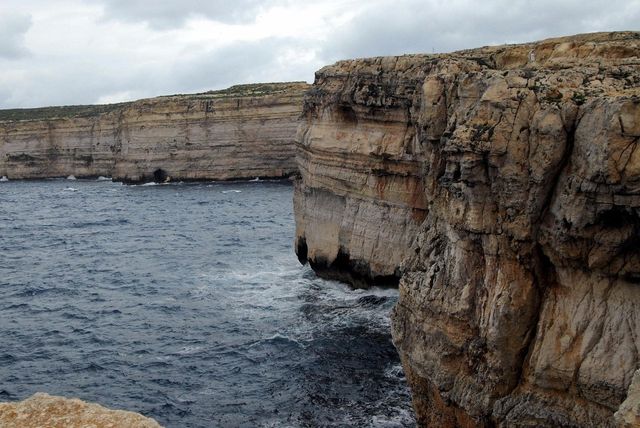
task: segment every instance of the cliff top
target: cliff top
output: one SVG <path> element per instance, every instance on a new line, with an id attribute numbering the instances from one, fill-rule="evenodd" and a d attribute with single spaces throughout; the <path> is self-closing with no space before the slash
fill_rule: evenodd
<path id="1" fill-rule="evenodd" d="M 170 99 L 196 99 L 200 100 L 251 97 L 258 97 L 285 93 L 291 91 L 300 91 L 301 95 L 310 85 L 305 82 L 273 82 L 271 83 L 264 83 L 235 85 L 225 89 L 208 91 L 203 93 L 167 95 L 158 97 L 120 103 L 108 104 L 84 105 L 53 106 L 49 107 L 8 109 L 0 110 L 0 122 L 7 121 L 39 120 L 56 119 L 76 117 L 92 117 L 120 110 L 139 102 L 159 101 Z"/>
<path id="2" fill-rule="evenodd" d="M 292 90 L 304 90 L 311 86 L 308 83 L 301 81 L 295 82 L 280 82 L 248 84 L 235 85 L 225 89 L 192 94 L 181 94 L 161 96 L 156 98 L 170 98 L 179 97 L 211 99 L 233 97 L 247 97 L 269 95 L 286 92 Z"/>
<path id="3" fill-rule="evenodd" d="M 316 75 L 321 75 L 328 71 L 334 75 L 337 70 L 347 73 L 354 71 L 366 71 L 368 66 L 374 66 L 390 71 L 402 71 L 430 64 L 435 64 L 444 60 L 471 60 L 491 69 L 538 68 L 562 68 L 589 63 L 616 62 L 630 61 L 634 63 L 640 62 L 640 32 L 632 31 L 606 32 L 581 34 L 570 36 L 551 38 L 540 41 L 520 44 L 509 44 L 462 50 L 449 53 L 423 54 L 408 54 L 397 56 L 363 58 L 339 61 L 318 71 Z"/>

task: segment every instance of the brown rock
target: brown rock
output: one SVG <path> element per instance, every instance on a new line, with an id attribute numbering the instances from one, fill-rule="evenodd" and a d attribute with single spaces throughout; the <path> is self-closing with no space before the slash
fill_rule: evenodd
<path id="1" fill-rule="evenodd" d="M 640 123 L 640 32 L 588 34 L 521 45 L 491 47 L 440 55 L 417 55 L 344 61 L 320 70 L 305 102 L 305 122 L 298 133 L 300 176 L 295 195 L 298 253 L 323 275 L 362 281 L 380 275 L 401 274 L 400 298 L 392 316 L 392 333 L 414 394 L 413 400 L 421 426 L 615 426 L 613 414 L 627 397 L 633 374 L 640 366 L 640 144 L 636 129 Z"/>
<path id="2" fill-rule="evenodd" d="M 633 380 L 629 388 L 626 399 L 620 406 L 617 412 L 614 414 L 616 421 L 621 428 L 625 428 L 640 427 L 640 368 L 635 373 Z"/>
<path id="3" fill-rule="evenodd" d="M 132 412 L 108 409 L 97 404 L 87 403 L 80 400 L 53 396 L 43 393 L 37 393 L 31 397 L 23 401 L 15 403 L 0 403 L 0 425 L 4 428 L 118 428 L 122 427 L 133 428 L 160 428 L 161 426 L 154 420 Z"/>
<path id="4" fill-rule="evenodd" d="M 285 177 L 296 171 L 294 148 L 294 139 L 302 106 L 302 96 L 309 86 L 305 83 L 280 83 L 235 86 L 226 90 L 200 94 L 160 97 L 128 103 L 103 106 L 78 106 L 0 111 L 0 175 L 11 179 L 77 176 L 82 177 L 111 176 L 115 179 L 129 182 L 176 180 L 219 180 L 264 177 Z"/>

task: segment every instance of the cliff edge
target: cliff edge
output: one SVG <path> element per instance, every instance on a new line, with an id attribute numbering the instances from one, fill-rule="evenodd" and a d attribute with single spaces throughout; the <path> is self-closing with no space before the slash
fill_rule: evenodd
<path id="1" fill-rule="evenodd" d="M 638 420 L 637 381 L 631 384 L 640 362 L 640 32 L 586 34 L 526 44 L 483 48 L 440 55 L 413 55 L 343 61 L 321 69 L 305 100 L 304 121 L 297 136 L 300 173 L 295 189 L 296 249 L 300 261 L 308 261 L 320 275 L 346 280 L 358 285 L 399 282 L 400 299 L 392 314 L 392 336 L 402 359 L 420 425 L 444 427 L 535 426 L 612 426 Z"/>
<path id="2" fill-rule="evenodd" d="M 70 175 L 81 177 L 111 176 L 116 180 L 132 182 L 175 180 L 219 180 L 264 177 L 285 177 L 296 171 L 294 139 L 302 106 L 303 95 L 310 85 L 302 82 L 242 85 L 199 94 L 166 96 L 110 105 L 52 107 L 36 109 L 0 110 L 0 175 L 13 179 L 63 177 Z"/>

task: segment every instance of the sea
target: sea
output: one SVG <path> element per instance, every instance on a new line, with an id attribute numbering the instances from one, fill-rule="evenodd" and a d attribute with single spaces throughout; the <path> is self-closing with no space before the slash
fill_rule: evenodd
<path id="1" fill-rule="evenodd" d="M 396 289 L 374 288 L 362 291 L 341 283 L 317 278 L 309 267 L 300 265 L 293 250 L 294 230 L 291 183 L 283 181 L 154 184 L 131 186 L 106 180 L 75 180 L 5 181 L 0 186 L 0 401 L 20 401 L 39 391 L 98 403 L 104 406 L 143 413 L 167 427 L 415 427 L 409 392 L 390 334 L 389 314 L 398 297 Z"/>

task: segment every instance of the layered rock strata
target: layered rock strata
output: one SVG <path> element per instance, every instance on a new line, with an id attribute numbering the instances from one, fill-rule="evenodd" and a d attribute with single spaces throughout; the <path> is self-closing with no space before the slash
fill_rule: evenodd
<path id="1" fill-rule="evenodd" d="M 15 403 L 0 403 L 0 425 L 4 428 L 34 428 L 53 427 L 76 428 L 110 428 L 117 427 L 140 428 L 162 428 L 159 424 L 154 420 L 132 412 L 108 409 L 96 404 L 84 402 L 78 399 L 69 399 L 62 397 L 53 396 L 43 393 L 38 393 L 23 401 Z"/>
<path id="2" fill-rule="evenodd" d="M 392 314 L 392 334 L 412 390 L 419 425 L 444 427 L 535 426 L 616 426 L 616 420 L 633 421 L 637 414 L 637 382 L 631 383 L 640 363 L 640 32 L 590 34 L 519 45 L 481 48 L 444 55 L 417 55 L 344 61 L 320 70 L 305 102 L 305 122 L 298 134 L 300 174 L 295 196 L 298 255 L 324 275 L 373 279 L 383 274 L 401 276 L 399 301 Z"/>
<path id="3" fill-rule="evenodd" d="M 294 156 L 294 138 L 302 105 L 302 96 L 309 86 L 305 83 L 240 85 L 221 91 L 214 91 L 201 94 L 168 96 L 106 106 L 78 106 L 0 111 L 0 175 L 13 179 L 60 177 L 71 175 L 79 177 L 111 176 L 115 179 L 129 182 L 175 180 L 219 180 L 264 177 L 285 177 L 296 171 Z"/>

